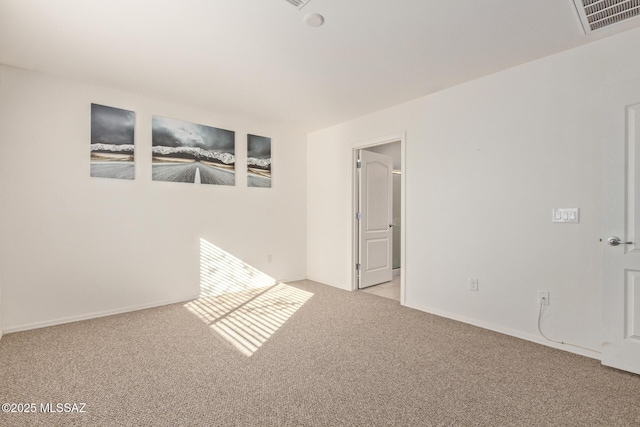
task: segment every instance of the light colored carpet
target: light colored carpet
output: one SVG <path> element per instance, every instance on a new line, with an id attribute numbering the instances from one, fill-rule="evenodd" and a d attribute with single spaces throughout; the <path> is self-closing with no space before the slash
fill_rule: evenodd
<path id="1" fill-rule="evenodd" d="M 0 341 L 0 403 L 86 402 L 86 414 L 1 413 L 0 426 L 35 425 L 173 426 L 182 425 L 229 426 L 640 426 L 640 376 L 602 367 L 600 362 L 399 306 L 398 302 L 361 292 L 346 292 L 306 280 L 233 297 L 219 296 L 187 304 L 180 304 L 7 335 Z"/>

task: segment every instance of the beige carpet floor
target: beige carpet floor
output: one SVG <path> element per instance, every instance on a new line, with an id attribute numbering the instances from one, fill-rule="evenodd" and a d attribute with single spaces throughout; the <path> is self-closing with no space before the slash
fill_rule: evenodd
<path id="1" fill-rule="evenodd" d="M 0 403 L 36 403 L 37 413 L 0 413 L 0 425 L 181 426 L 633 426 L 640 426 L 640 376 L 600 366 L 600 362 L 400 306 L 398 302 L 361 292 L 348 292 L 307 281 L 230 295 L 213 296 L 187 304 L 179 304 L 30 331 L 9 334 L 0 339 Z M 58 403 L 86 403 L 83 413 L 41 413 L 39 404 L 49 402 L 54 409 Z"/>

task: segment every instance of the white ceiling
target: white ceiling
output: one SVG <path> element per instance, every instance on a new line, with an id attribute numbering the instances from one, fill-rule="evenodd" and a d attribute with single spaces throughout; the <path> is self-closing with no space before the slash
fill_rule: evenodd
<path id="1" fill-rule="evenodd" d="M 0 0 L 0 63 L 199 107 L 219 113 L 284 124 L 311 131 L 407 101 L 476 78 L 640 26 L 638 17 L 585 36 L 572 0 L 313 0 L 301 10 L 282 0 Z M 310 29 L 301 18 L 312 11 L 325 15 L 325 26 Z"/>

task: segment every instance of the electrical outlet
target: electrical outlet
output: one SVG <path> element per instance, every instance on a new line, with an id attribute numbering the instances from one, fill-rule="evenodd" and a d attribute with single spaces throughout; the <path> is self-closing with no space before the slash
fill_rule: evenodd
<path id="1" fill-rule="evenodd" d="M 538 296 L 538 303 L 544 305 L 549 305 L 549 293 L 548 291 L 544 291 L 540 290 Z"/>
<path id="2" fill-rule="evenodd" d="M 476 278 L 470 278 L 469 281 L 469 289 L 472 291 L 478 291 L 478 279 Z"/>
<path id="3" fill-rule="evenodd" d="M 272 263 L 272 256 L 273 255 L 269 254 L 267 256 L 267 263 Z"/>

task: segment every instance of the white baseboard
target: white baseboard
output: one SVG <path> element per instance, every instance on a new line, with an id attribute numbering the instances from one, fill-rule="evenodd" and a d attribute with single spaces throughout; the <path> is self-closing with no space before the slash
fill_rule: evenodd
<path id="1" fill-rule="evenodd" d="M 342 283 L 332 283 L 328 281 L 323 281 L 319 279 L 316 279 L 312 277 L 306 277 L 308 278 L 304 280 L 308 280 L 316 283 L 325 285 L 344 290 L 351 291 L 355 290 L 356 289 L 352 289 L 350 284 L 346 286 Z"/>
<path id="2" fill-rule="evenodd" d="M 10 333 L 23 331 L 59 325 L 74 322 L 109 316 L 119 314 L 146 309 L 190 301 L 199 297 L 199 294 L 173 300 L 156 301 L 152 303 L 126 307 L 122 308 L 90 313 L 74 316 L 60 318 L 46 321 L 37 322 L 6 328 L 4 329 L 4 333 Z"/>
<path id="3" fill-rule="evenodd" d="M 401 275 L 401 268 L 397 268 L 392 270 L 392 277 L 396 277 Z"/>
<path id="4" fill-rule="evenodd" d="M 176 303 L 180 303 L 199 298 L 199 294 L 195 294 L 184 298 L 180 298 L 173 300 L 165 300 L 142 305 L 130 306 L 123 308 L 108 310 L 61 318 L 45 321 L 30 323 L 7 328 L 0 332 L 0 339 L 3 333 L 11 333 L 52 326 L 79 321 L 108 316 L 167 305 Z M 278 280 L 277 283 L 284 283 L 302 280 L 306 280 L 306 277 Z"/>
<path id="5" fill-rule="evenodd" d="M 0 339 L 3 333 L 11 333 L 52 326 L 68 323 L 102 317 L 119 314 L 177 303 L 189 301 L 198 298 L 199 294 L 194 295 L 173 300 L 160 301 L 152 303 L 127 307 L 118 309 L 108 310 L 80 315 L 61 318 L 45 321 L 37 322 L 6 328 L 0 332 Z M 277 283 L 283 283 L 306 280 L 306 277 L 290 278 L 286 280 L 278 280 Z"/>
<path id="6" fill-rule="evenodd" d="M 289 282 L 294 282 L 298 281 L 307 280 L 307 277 L 305 276 L 303 277 L 295 278 L 281 279 L 277 279 L 276 282 L 279 283 L 287 284 Z"/>
<path id="7" fill-rule="evenodd" d="M 408 304 L 405 304 L 405 306 L 442 317 L 462 322 L 485 329 L 522 339 L 549 347 L 555 348 L 561 350 L 580 355 L 601 361 L 601 354 L 597 352 L 575 347 L 568 345 L 558 344 L 548 341 L 542 337 L 493 324 L 440 310 L 432 307 Z"/>

